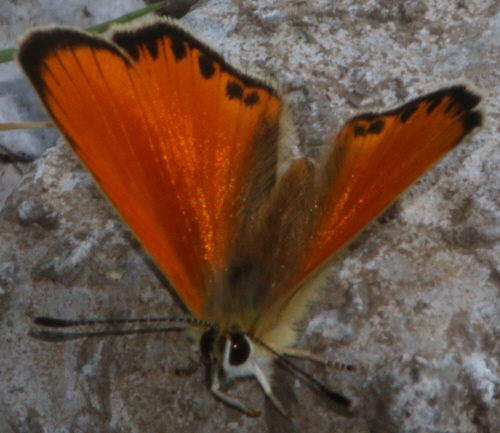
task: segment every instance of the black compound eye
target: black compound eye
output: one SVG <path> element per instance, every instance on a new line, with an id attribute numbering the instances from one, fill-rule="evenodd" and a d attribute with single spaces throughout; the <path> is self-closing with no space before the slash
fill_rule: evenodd
<path id="1" fill-rule="evenodd" d="M 203 333 L 203 334 L 200 340 L 200 349 L 201 353 L 205 358 L 209 359 L 212 351 L 217 333 L 217 332 L 214 328 L 210 328 L 210 329 Z"/>
<path id="2" fill-rule="evenodd" d="M 238 366 L 246 362 L 250 355 L 250 344 L 246 337 L 241 332 L 237 331 L 230 332 L 230 334 L 229 362 L 231 366 Z"/>

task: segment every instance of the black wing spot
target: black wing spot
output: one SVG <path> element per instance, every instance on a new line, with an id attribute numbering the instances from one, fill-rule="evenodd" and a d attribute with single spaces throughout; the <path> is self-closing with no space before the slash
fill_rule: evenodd
<path id="1" fill-rule="evenodd" d="M 380 118 L 382 114 L 384 117 L 398 116 L 400 122 L 405 123 L 419 108 L 422 103 L 426 104 L 425 112 L 429 115 L 446 100 L 446 106 L 443 110 L 445 114 L 453 110 L 452 116 L 462 123 L 465 133 L 469 132 L 483 123 L 483 115 L 480 111 L 472 111 L 481 101 L 482 97 L 463 85 L 448 87 L 420 97 L 409 102 L 405 105 L 392 109 L 382 113 L 367 113 L 359 115 L 350 120 L 350 123 L 354 123 L 354 135 L 358 137 L 367 134 L 366 128 L 360 124 L 356 124 L 356 122 L 372 122 Z"/>
<path id="2" fill-rule="evenodd" d="M 466 133 L 469 132 L 475 128 L 481 126 L 483 122 L 483 117 L 482 113 L 477 111 L 472 111 L 474 112 L 470 112 L 463 115 L 461 121 L 462 121 L 462 125 Z"/>
<path id="3" fill-rule="evenodd" d="M 186 46 L 185 48 L 184 41 L 178 37 L 172 36 L 171 39 L 171 49 L 174 56 L 177 62 L 178 62 L 184 59 L 187 55 Z"/>
<path id="4" fill-rule="evenodd" d="M 158 57 L 158 41 L 156 40 L 151 40 L 153 41 L 148 41 L 146 44 L 146 48 L 149 52 L 152 59 L 156 60 Z"/>
<path id="5" fill-rule="evenodd" d="M 198 62 L 202 76 L 206 79 L 210 79 L 215 73 L 215 68 L 214 63 L 207 55 L 203 54 L 198 57 Z"/>
<path id="6" fill-rule="evenodd" d="M 148 51 L 153 59 L 157 59 L 158 55 L 158 38 L 154 37 L 147 38 L 143 38 L 135 39 L 134 34 L 129 31 L 117 32 L 119 33 L 114 34 L 112 40 L 123 49 L 127 52 L 127 53 L 134 61 L 138 61 L 140 57 L 140 48 L 145 49 Z"/>
<path id="7" fill-rule="evenodd" d="M 366 128 L 362 125 L 357 124 L 354 128 L 354 136 L 357 137 L 361 137 L 366 135 L 367 133 Z"/>
<path id="8" fill-rule="evenodd" d="M 420 104 L 419 101 L 409 102 L 406 106 L 404 106 L 399 118 L 399 119 L 402 124 L 406 123 L 409 118 L 418 110 Z"/>
<path id="9" fill-rule="evenodd" d="M 196 50 L 208 57 L 213 63 L 218 65 L 218 69 L 222 72 L 226 72 L 232 76 L 245 87 L 252 88 L 260 88 L 265 90 L 275 97 L 279 97 L 276 90 L 273 85 L 245 74 L 225 60 L 223 56 L 209 47 L 180 26 L 172 22 L 159 21 L 133 30 L 119 30 L 112 34 L 112 39 L 120 46 L 127 47 L 126 50 L 131 49 L 133 50 L 132 45 L 139 46 L 144 46 L 151 41 L 168 44 L 177 62 L 183 60 L 189 54 L 188 50 Z M 103 39 L 92 37 L 99 40 L 103 43 Z M 65 38 L 60 40 L 66 42 Z M 162 49 L 159 45 L 158 50 Z"/>
<path id="10" fill-rule="evenodd" d="M 226 95 L 230 100 L 235 99 L 241 99 L 243 95 L 243 87 L 239 84 L 233 81 L 229 81 L 226 86 Z"/>
<path id="11" fill-rule="evenodd" d="M 457 106 L 459 107 L 458 111 L 463 113 L 470 110 L 478 105 L 481 100 L 480 96 L 474 93 L 473 93 L 464 86 L 458 86 L 448 89 L 446 94 L 450 96 L 451 102 L 445 110 L 447 113 L 452 107 Z"/>
<path id="12" fill-rule="evenodd" d="M 381 119 L 380 119 L 370 124 L 370 125 L 367 132 L 369 134 L 377 134 L 378 136 L 383 129 L 385 125 L 385 121 Z"/>
<path id="13" fill-rule="evenodd" d="M 429 115 L 440 105 L 444 98 L 444 94 L 437 94 L 430 102 L 426 110 L 426 113 Z"/>
<path id="14" fill-rule="evenodd" d="M 129 55 L 134 61 L 138 61 L 140 57 L 139 48 L 139 46 L 135 44 L 129 44 L 131 45 L 125 44 L 123 44 L 122 47 Z"/>
<path id="15" fill-rule="evenodd" d="M 244 102 L 246 106 L 252 106 L 259 102 L 259 96 L 257 92 L 252 92 L 245 97 Z"/>

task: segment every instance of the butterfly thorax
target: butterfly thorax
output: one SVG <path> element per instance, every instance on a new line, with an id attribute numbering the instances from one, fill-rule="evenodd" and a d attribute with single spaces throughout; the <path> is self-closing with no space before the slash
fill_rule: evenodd
<path id="1" fill-rule="evenodd" d="M 208 292 L 214 296 L 207 296 L 204 302 L 204 310 L 203 319 L 218 326 L 221 334 L 227 334 L 233 330 L 238 330 L 245 333 L 252 333 L 259 318 L 259 307 L 262 303 L 262 298 L 257 296 L 258 290 L 256 290 L 252 293 L 251 286 L 241 284 L 236 286 L 230 286 L 226 283 L 215 290 Z"/>

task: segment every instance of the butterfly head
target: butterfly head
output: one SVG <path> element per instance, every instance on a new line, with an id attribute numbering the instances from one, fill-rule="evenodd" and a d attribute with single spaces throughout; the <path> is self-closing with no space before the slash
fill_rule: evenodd
<path id="1" fill-rule="evenodd" d="M 222 331 L 215 326 L 205 331 L 200 337 L 200 352 L 208 367 L 211 392 L 219 399 L 251 416 L 257 416 L 260 412 L 246 407 L 242 402 L 228 395 L 221 390 L 234 379 L 245 377 L 255 377 L 266 394 L 283 414 L 287 414 L 280 403 L 276 401 L 271 389 L 270 379 L 274 354 L 262 347 L 250 336 L 238 329 L 234 328 L 228 331 Z"/>
<path id="2" fill-rule="evenodd" d="M 213 362 L 217 362 L 221 361 L 229 366 L 239 366 L 246 363 L 251 354 L 251 343 L 245 335 L 240 330 L 233 330 L 225 335 L 220 335 L 216 328 L 212 328 L 203 333 L 200 343 L 200 350 L 204 358 Z"/>

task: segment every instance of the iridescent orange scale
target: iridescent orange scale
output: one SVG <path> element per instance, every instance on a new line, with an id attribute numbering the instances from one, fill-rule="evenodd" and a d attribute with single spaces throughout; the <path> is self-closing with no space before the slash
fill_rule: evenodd
<path id="1" fill-rule="evenodd" d="M 264 118 L 278 124 L 281 106 L 277 98 L 264 89 L 247 86 L 224 70 L 222 66 L 197 48 L 191 47 L 185 42 L 176 42 L 184 47 L 185 57 L 179 60 L 175 58 L 171 38 L 167 37 L 158 41 L 157 57 L 153 57 L 146 45 L 138 45 L 138 57 L 134 59 L 140 75 L 149 86 L 151 91 L 147 97 L 154 101 L 154 106 L 157 110 L 161 135 L 170 139 L 162 149 L 162 155 L 168 172 L 175 176 L 173 182 L 178 193 L 179 204 L 183 212 L 193 216 L 191 222 L 197 226 L 192 228 L 202 240 L 196 239 L 190 245 L 202 247 L 197 253 L 197 267 L 203 264 L 202 258 L 211 267 L 221 267 L 230 236 L 235 226 L 242 193 L 246 187 L 250 157 L 255 134 Z M 241 97 L 228 97 L 227 92 L 228 85 L 242 90 Z M 129 34 L 116 33 L 113 38 L 119 43 Z M 245 100 L 251 96 L 259 100 L 255 105 L 246 105 Z M 200 266 L 205 271 L 208 266 Z"/>
<path id="2" fill-rule="evenodd" d="M 169 279 L 189 309 L 199 318 L 203 313 L 204 280 L 207 270 L 224 266 L 223 260 L 247 182 L 248 170 L 254 137 L 262 121 L 278 123 L 282 105 L 270 88 L 263 83 L 257 87 L 248 86 L 214 53 L 193 46 L 192 40 L 177 27 L 165 26 L 173 35 L 146 27 L 148 39 L 152 33 L 155 38 L 147 44 L 136 43 L 141 31 L 115 33 L 114 38 L 126 48 L 129 35 L 135 40 L 134 58 L 127 55 L 113 42 L 70 29 L 42 30 L 43 40 L 34 32 L 21 48 L 20 60 L 49 112 L 80 158 L 90 170 L 105 193 Z"/>

